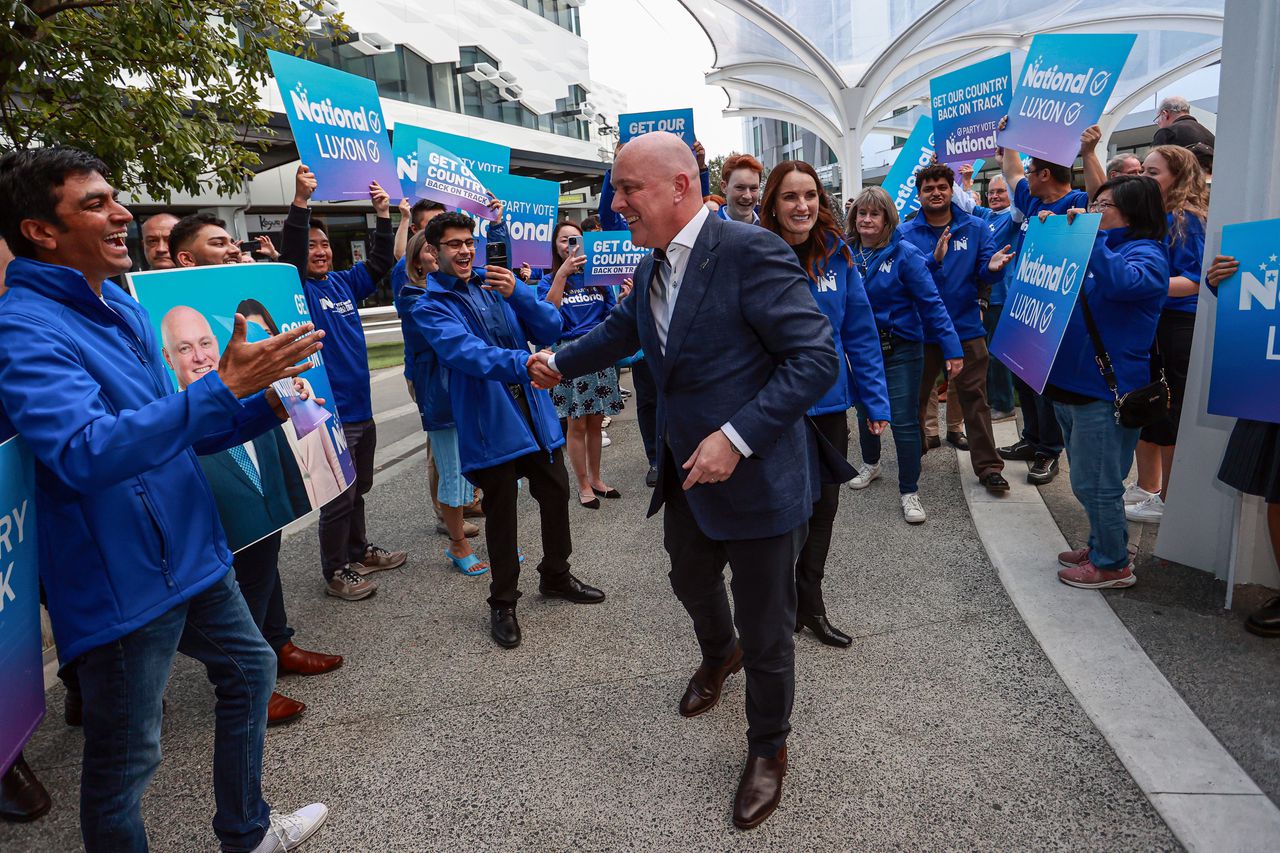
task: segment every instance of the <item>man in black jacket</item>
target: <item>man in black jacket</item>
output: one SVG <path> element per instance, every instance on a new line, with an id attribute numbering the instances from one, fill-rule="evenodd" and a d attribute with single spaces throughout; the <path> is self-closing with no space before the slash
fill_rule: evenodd
<path id="1" fill-rule="evenodd" d="M 1188 148 L 1197 143 L 1203 143 L 1212 148 L 1215 143 L 1215 135 L 1196 120 L 1190 113 L 1190 106 L 1187 100 L 1180 96 L 1170 96 L 1161 101 L 1155 119 L 1158 128 L 1153 137 L 1153 145 L 1170 144 Z"/>

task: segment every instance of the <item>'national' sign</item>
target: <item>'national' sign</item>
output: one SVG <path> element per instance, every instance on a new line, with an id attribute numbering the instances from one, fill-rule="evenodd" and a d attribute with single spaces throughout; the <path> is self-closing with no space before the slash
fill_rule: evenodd
<path id="1" fill-rule="evenodd" d="M 415 198 L 417 194 L 419 157 L 418 142 L 425 140 L 457 157 L 477 177 L 487 180 L 494 175 L 509 173 L 511 148 L 499 144 L 401 123 L 397 123 L 394 128 L 392 146 L 395 159 L 397 175 L 401 183 L 403 197 Z"/>
<path id="2" fill-rule="evenodd" d="M 996 133 L 1000 119 L 1008 113 L 1011 59 L 1008 53 L 930 80 L 932 115 L 938 162 L 960 163 L 993 155 L 997 150 Z"/>
<path id="3" fill-rule="evenodd" d="M 620 141 L 624 143 L 634 138 L 650 132 L 663 131 L 678 135 L 691 147 L 696 140 L 693 121 L 693 110 L 688 108 L 671 110 L 624 114 L 619 115 Z"/>
<path id="4" fill-rule="evenodd" d="M 1209 413 L 1280 424 L 1280 396 L 1274 392 L 1280 385 L 1280 218 L 1225 226 L 1223 230 L 1221 254 L 1234 256 L 1239 264 L 1239 272 L 1219 284 L 1208 406 Z"/>

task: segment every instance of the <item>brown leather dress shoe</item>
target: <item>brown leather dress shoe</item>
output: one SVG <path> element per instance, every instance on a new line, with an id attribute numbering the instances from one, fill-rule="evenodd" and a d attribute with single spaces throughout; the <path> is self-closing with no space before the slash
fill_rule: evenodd
<path id="1" fill-rule="evenodd" d="M 26 762 L 23 756 L 20 752 L 12 766 L 0 778 L 0 819 L 9 822 L 30 822 L 42 817 L 50 810 L 52 802 L 47 791 Z"/>
<path id="2" fill-rule="evenodd" d="M 740 829 L 751 829 L 761 824 L 775 811 L 781 800 L 783 779 L 787 769 L 787 751 L 784 745 L 775 758 L 749 756 L 734 801 L 733 822 Z"/>
<path id="3" fill-rule="evenodd" d="M 740 646 L 736 646 L 725 664 L 719 667 L 710 667 L 704 663 L 695 671 L 679 704 L 679 711 L 682 716 L 689 718 L 698 716 L 712 709 L 719 701 L 723 684 L 727 677 L 742 669 L 743 654 Z"/>
<path id="4" fill-rule="evenodd" d="M 277 692 L 273 692 L 268 702 L 267 726 L 274 726 L 295 720 L 302 715 L 306 708 L 304 703 L 289 698 Z"/>
<path id="5" fill-rule="evenodd" d="M 287 642 L 278 652 L 278 674 L 296 674 L 304 676 L 310 676 L 328 672 L 341 666 L 343 662 L 343 656 L 317 653 L 300 649 L 291 642 Z"/>

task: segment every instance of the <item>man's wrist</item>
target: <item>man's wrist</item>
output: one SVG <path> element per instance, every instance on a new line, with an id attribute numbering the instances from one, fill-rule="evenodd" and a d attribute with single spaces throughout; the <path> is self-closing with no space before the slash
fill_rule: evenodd
<path id="1" fill-rule="evenodd" d="M 310 199 L 309 197 L 303 197 L 295 195 L 293 202 L 293 206 L 301 208 L 308 208 Z"/>

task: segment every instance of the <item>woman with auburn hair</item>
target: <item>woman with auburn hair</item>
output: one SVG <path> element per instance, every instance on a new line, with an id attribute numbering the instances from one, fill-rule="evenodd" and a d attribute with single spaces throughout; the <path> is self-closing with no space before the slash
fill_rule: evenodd
<path id="1" fill-rule="evenodd" d="M 837 382 L 806 413 L 820 434 L 847 458 L 849 442 L 847 413 L 857 400 L 868 412 L 867 429 L 878 436 L 889 423 L 890 409 L 880 348 L 873 313 L 850 249 L 844 242 L 817 173 L 809 164 L 795 160 L 782 162 L 772 174 L 760 208 L 761 225 L 782 237 L 793 249 L 817 303 L 830 322 L 836 351 L 842 355 Z M 797 633 L 806 626 L 825 644 L 847 648 L 853 641 L 827 620 L 821 588 L 839 497 L 839 483 L 822 485 L 796 567 L 797 607 Z"/>
<path id="2" fill-rule="evenodd" d="M 1143 429 L 1137 452 L 1138 478 L 1126 491 L 1126 517 L 1132 521 L 1160 523 L 1167 495 L 1189 366 L 1204 249 L 1208 201 L 1208 190 L 1203 171 L 1193 153 L 1175 144 L 1154 147 L 1143 162 L 1143 174 L 1154 179 L 1160 187 L 1168 230 L 1166 241 L 1170 264 L 1168 292 L 1156 331 L 1152 362 L 1153 375 L 1163 370 L 1170 389 L 1170 415 L 1159 423 Z"/>

